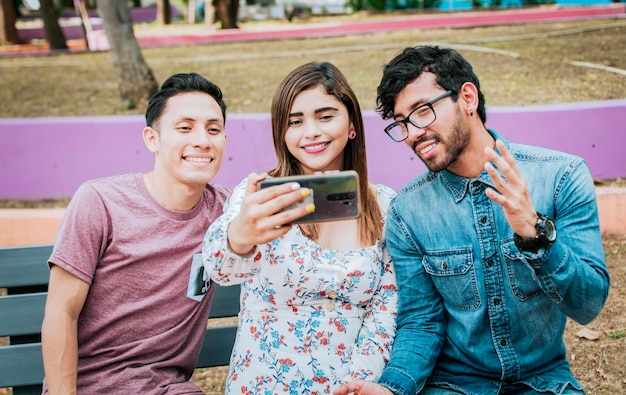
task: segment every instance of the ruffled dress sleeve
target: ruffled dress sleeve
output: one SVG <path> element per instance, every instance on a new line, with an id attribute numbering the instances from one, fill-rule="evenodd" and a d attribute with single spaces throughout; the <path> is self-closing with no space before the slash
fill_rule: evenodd
<path id="1" fill-rule="evenodd" d="M 251 254 L 244 256 L 239 255 L 230 250 L 227 237 L 229 224 L 240 212 L 248 181 L 247 177 L 236 186 L 224 205 L 224 213 L 210 225 L 204 237 L 202 250 L 203 256 L 203 263 L 205 270 L 210 276 L 213 281 L 221 285 L 233 285 L 242 283 L 249 277 L 257 273 L 260 268 L 262 255 L 261 248 L 256 248 Z"/>

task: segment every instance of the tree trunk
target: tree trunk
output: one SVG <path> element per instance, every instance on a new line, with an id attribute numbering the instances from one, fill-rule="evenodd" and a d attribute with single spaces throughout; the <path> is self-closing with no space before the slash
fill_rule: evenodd
<path id="1" fill-rule="evenodd" d="M 156 0 L 157 7 L 156 22 L 161 25 L 166 25 L 171 23 L 171 9 L 169 0 Z"/>
<path id="2" fill-rule="evenodd" d="M 222 29 L 234 29 L 238 28 L 237 23 L 238 10 L 239 6 L 238 0 L 215 0 L 216 19 L 222 22 Z"/>
<path id="3" fill-rule="evenodd" d="M 158 85 L 151 70 L 143 58 L 138 42 L 134 34 L 130 12 L 126 0 L 110 0 L 106 1 L 98 1 L 97 5 L 109 43 L 113 65 L 117 75 L 119 94 L 127 109 L 146 105 L 151 95 L 158 90 Z"/>
<path id="4" fill-rule="evenodd" d="M 40 0 L 40 15 L 43 21 L 46 40 L 48 41 L 51 50 L 63 49 L 67 49 L 66 39 L 62 29 L 59 24 L 57 14 L 52 0 Z"/>
<path id="5" fill-rule="evenodd" d="M 230 0 L 230 8 L 229 6 L 230 17 L 232 22 L 232 26 L 228 28 L 238 28 L 238 21 L 239 3 L 240 5 L 239 0 Z"/>
<path id="6" fill-rule="evenodd" d="M 1 0 L 0 7 L 0 42 L 4 42 L 14 44 L 19 44 L 20 40 L 18 34 L 16 24 L 16 15 L 12 0 Z"/>

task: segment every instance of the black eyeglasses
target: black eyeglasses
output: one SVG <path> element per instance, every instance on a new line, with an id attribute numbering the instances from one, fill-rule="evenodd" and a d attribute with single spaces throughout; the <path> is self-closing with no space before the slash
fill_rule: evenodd
<path id="1" fill-rule="evenodd" d="M 404 141 L 408 136 L 408 130 L 407 123 L 410 123 L 416 127 L 422 129 L 427 127 L 436 121 L 436 115 L 433 106 L 435 103 L 447 97 L 451 96 L 454 92 L 450 90 L 449 90 L 429 102 L 414 109 L 406 118 L 397 121 L 391 124 L 384 129 L 385 133 L 392 139 L 397 142 Z"/>

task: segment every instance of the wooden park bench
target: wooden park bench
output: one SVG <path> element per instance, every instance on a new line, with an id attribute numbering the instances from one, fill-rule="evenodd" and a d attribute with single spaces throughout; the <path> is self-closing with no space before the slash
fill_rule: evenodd
<path id="1" fill-rule="evenodd" d="M 13 387 L 13 395 L 34 394 L 41 394 L 44 375 L 41 346 L 41 327 L 43 319 L 49 273 L 47 262 L 52 250 L 52 245 L 40 245 L 36 246 L 0 248 L 0 388 Z M 202 368 L 228 365 L 231 352 L 235 337 L 236 324 L 225 324 L 207 328 L 197 367 Z M 239 286 L 221 287 L 217 286 L 214 295 L 209 318 L 236 317 L 239 311 Z"/>

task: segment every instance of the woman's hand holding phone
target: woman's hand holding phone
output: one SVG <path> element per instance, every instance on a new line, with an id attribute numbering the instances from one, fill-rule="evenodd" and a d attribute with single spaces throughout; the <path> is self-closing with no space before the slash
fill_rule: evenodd
<path id="1" fill-rule="evenodd" d="M 240 255 L 246 255 L 252 252 L 256 245 L 263 244 L 282 236 L 289 231 L 294 221 L 314 211 L 316 207 L 311 203 L 304 205 L 295 205 L 296 203 L 304 201 L 310 196 L 311 191 L 307 188 L 301 188 L 299 184 L 295 182 L 286 183 L 259 190 L 258 183 L 267 177 L 266 173 L 259 174 L 253 173 L 248 176 L 248 182 L 240 213 L 232 221 L 228 229 L 228 241 L 230 250 Z M 287 210 L 283 210 L 292 204 L 296 207 Z"/>

